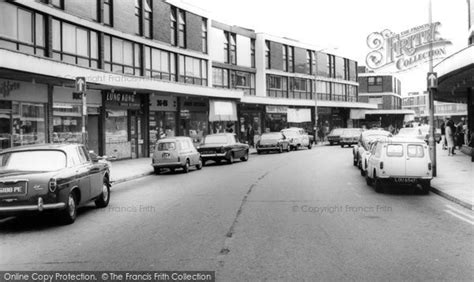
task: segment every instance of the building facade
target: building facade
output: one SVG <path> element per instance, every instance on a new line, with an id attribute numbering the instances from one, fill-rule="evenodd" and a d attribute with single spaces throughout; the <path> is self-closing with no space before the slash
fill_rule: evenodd
<path id="1" fill-rule="evenodd" d="M 357 63 L 352 60 L 316 51 L 314 47 L 296 41 L 258 33 L 254 31 L 213 21 L 206 13 L 193 6 L 174 0 L 86 0 L 82 1 L 62 0 L 13 0 L 0 3 L 0 149 L 21 145 L 52 142 L 86 142 L 90 150 L 119 159 L 147 157 L 151 154 L 156 140 L 165 136 L 183 135 L 192 137 L 199 144 L 205 135 L 222 131 L 235 132 L 242 140 L 251 142 L 254 136 L 266 131 L 277 131 L 289 126 L 305 127 L 309 132 L 314 130 L 316 118 L 332 126 L 351 126 L 350 109 L 372 108 L 368 103 L 358 103 Z M 84 110 L 82 97 L 76 93 L 74 81 L 78 77 L 85 77 L 87 83 Z M 87 139 L 83 140 L 82 127 L 86 127 Z M 319 107 L 314 108 L 317 94 Z M 86 123 L 81 122 L 85 113 Z"/>

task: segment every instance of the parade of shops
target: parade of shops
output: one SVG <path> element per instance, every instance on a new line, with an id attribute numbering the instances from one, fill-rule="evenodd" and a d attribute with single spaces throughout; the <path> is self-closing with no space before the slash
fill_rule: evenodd
<path id="1" fill-rule="evenodd" d="M 197 145 L 208 133 L 233 132 L 244 142 L 252 143 L 259 134 L 294 126 L 301 127 L 313 135 L 317 126 L 352 127 L 351 110 L 374 109 L 374 105 L 358 101 L 357 61 L 321 52 L 312 46 L 297 41 L 256 32 L 245 28 L 227 25 L 210 19 L 206 12 L 177 1 L 112 1 L 88 1 L 84 2 L 43 0 L 33 1 L 17 0 L 1 3 L 1 17 L 10 24 L 0 26 L 0 140 L 1 148 L 31 144 L 55 142 L 87 142 L 90 150 L 119 159 L 149 157 L 156 140 L 165 136 L 190 136 Z M 86 141 L 82 134 L 82 99 L 76 94 L 74 82 L 77 77 L 86 77 Z"/>

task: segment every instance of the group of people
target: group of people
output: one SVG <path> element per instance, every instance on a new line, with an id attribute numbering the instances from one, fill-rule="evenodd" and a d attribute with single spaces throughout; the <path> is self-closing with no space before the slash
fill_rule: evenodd
<path id="1" fill-rule="evenodd" d="M 463 120 L 456 125 L 451 119 L 447 118 L 441 125 L 442 147 L 443 149 L 448 151 L 448 157 L 456 154 L 455 152 L 456 146 L 459 150 L 463 144 L 469 144 L 468 138 L 467 125 Z"/>

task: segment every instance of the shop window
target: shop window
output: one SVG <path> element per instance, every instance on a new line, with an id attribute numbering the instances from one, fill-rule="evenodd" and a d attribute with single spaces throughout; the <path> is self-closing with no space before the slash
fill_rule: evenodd
<path id="1" fill-rule="evenodd" d="M 149 134 L 150 142 L 150 152 L 154 152 L 154 146 L 157 140 L 164 138 L 177 136 L 175 131 L 176 127 L 176 112 L 170 111 L 157 111 L 150 113 L 149 122 L 149 126 L 150 130 Z"/>
<path id="2" fill-rule="evenodd" d="M 53 134 L 52 141 L 55 143 L 82 143 L 82 106 L 78 105 L 62 104 L 55 103 L 53 106 Z"/>
<path id="3" fill-rule="evenodd" d="M 0 135 L 1 147 L 2 149 L 14 146 L 45 143 L 46 139 L 45 108 L 45 104 L 20 102 L 13 101 L 13 102 L 4 101 L 1 106 L 2 115 L 0 115 Z"/>
<path id="4" fill-rule="evenodd" d="M 10 49 L 16 50 L 27 53 L 43 56 L 45 55 L 45 24 L 43 15 L 25 9 L 19 8 L 9 3 L 4 2 L 0 2 L 0 47 Z"/>
<path id="5" fill-rule="evenodd" d="M 98 68 L 98 36 L 97 32 L 89 30 L 67 23 L 54 19 L 53 20 L 53 58 L 69 63 L 94 68 Z"/>
<path id="6" fill-rule="evenodd" d="M 120 159 L 125 158 L 129 158 L 132 156 L 131 147 L 131 142 L 129 141 L 128 126 L 128 118 L 127 111 L 123 110 L 107 110 L 106 120 L 105 127 L 106 151 L 106 156 L 114 156 Z"/>

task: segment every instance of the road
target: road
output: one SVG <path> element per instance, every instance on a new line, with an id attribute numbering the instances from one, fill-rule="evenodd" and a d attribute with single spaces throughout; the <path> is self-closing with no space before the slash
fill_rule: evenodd
<path id="1" fill-rule="evenodd" d="M 110 207 L 97 210 L 93 205 L 81 209 L 77 220 L 73 225 L 59 226 L 49 217 L 14 218 L 0 221 L 0 270 L 216 270 L 217 281 L 276 280 L 332 280 L 474 280 L 473 212 L 458 206 L 434 194 L 426 196 L 406 192 L 395 188 L 388 194 L 378 194 L 367 185 L 351 162 L 351 149 L 326 146 L 312 149 L 280 154 L 251 155 L 249 162 L 237 162 L 231 165 L 211 165 L 184 175 L 179 172 L 147 177 L 113 186 Z"/>

